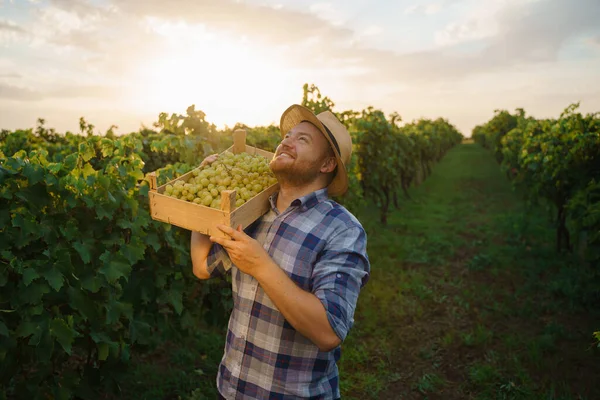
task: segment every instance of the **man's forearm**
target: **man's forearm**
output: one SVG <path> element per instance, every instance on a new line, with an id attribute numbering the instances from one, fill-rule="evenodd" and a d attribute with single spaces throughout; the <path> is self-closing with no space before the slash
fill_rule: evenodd
<path id="1" fill-rule="evenodd" d="M 318 346 L 321 351 L 328 351 L 336 347 L 341 341 L 331 327 L 324 307 L 320 300 L 313 294 L 302 289 L 293 282 L 280 267 L 270 260 L 269 264 L 262 269 L 255 277 L 265 292 L 290 324 L 298 331 Z"/>
<path id="2" fill-rule="evenodd" d="M 207 258 L 213 243 L 210 241 L 209 236 L 202 234 L 198 232 L 192 231 L 190 243 L 190 250 L 194 275 L 200 279 L 206 279 L 210 278 L 207 266 Z"/>

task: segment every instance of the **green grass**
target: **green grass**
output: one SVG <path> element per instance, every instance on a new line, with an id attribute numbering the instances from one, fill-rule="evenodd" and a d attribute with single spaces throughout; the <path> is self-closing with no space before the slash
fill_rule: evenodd
<path id="1" fill-rule="evenodd" d="M 513 191 L 490 154 L 475 144 L 463 144 L 450 151 L 421 186 L 410 190 L 412 201 L 403 200 L 400 208 L 390 215 L 387 226 L 380 226 L 378 210 L 366 209 L 357 214 L 368 232 L 368 251 L 372 266 L 372 278 L 360 296 L 353 328 L 343 345 L 340 367 L 342 399 L 545 399 L 600 399 L 600 353 L 593 343 L 592 332 L 600 327 L 600 317 L 591 305 L 597 297 L 597 277 L 567 255 L 558 255 L 554 250 L 554 230 L 545 211 L 527 209 L 517 193 Z M 216 393 L 215 378 L 224 343 L 224 333 L 199 330 L 198 335 L 180 340 L 170 339 L 152 353 L 136 359 L 125 380 L 122 398 L 151 399 L 213 399 Z"/>
<path id="2" fill-rule="evenodd" d="M 450 151 L 424 183 L 410 192 L 413 201 L 405 200 L 390 217 L 388 226 L 381 226 L 375 210 L 366 210 L 358 215 L 368 231 L 368 248 L 372 266 L 372 279 L 361 294 L 354 327 L 344 345 L 340 370 L 343 397 L 349 399 L 441 398 L 446 399 L 526 399 L 600 398 L 600 390 L 595 383 L 600 372 L 600 363 L 591 335 L 599 319 L 597 313 L 586 307 L 581 294 L 590 288 L 585 281 L 594 277 L 569 256 L 554 252 L 554 231 L 545 211 L 527 209 L 520 197 L 512 188 L 489 153 L 475 144 L 464 144 Z M 371 378 L 375 372 L 379 379 L 374 382 Z"/>

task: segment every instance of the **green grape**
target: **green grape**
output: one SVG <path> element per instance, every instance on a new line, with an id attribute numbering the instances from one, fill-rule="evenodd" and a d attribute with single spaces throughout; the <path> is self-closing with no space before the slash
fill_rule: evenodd
<path id="1" fill-rule="evenodd" d="M 178 179 L 165 187 L 165 194 L 183 200 L 216 208 L 220 208 L 221 200 L 221 192 L 227 190 L 233 190 L 237 191 L 236 206 L 240 206 L 270 186 L 278 182 L 269 167 L 269 160 L 259 155 L 253 155 L 245 153 L 235 154 L 227 151 L 221 154 L 217 160 L 211 164 L 194 169 L 187 180 Z"/>

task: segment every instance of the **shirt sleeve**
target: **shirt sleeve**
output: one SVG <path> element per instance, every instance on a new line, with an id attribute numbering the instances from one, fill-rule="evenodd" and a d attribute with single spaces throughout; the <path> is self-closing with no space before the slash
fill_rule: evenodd
<path id="1" fill-rule="evenodd" d="M 325 309 L 332 328 L 338 337 L 343 341 L 354 323 L 354 314 L 360 290 L 368 281 L 370 274 L 370 264 L 366 250 L 366 233 L 361 225 L 343 229 L 330 238 L 313 270 L 313 284 L 312 291 L 322 303 Z"/>
<path id="2" fill-rule="evenodd" d="M 224 276 L 230 269 L 233 264 L 228 254 L 222 246 L 218 243 L 214 243 L 209 251 L 207 258 L 207 269 L 212 279 L 213 278 L 219 276 Z"/>

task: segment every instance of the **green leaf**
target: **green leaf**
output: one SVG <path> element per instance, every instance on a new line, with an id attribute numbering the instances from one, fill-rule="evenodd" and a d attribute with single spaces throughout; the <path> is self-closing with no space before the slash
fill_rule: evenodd
<path id="1" fill-rule="evenodd" d="M 44 329 L 40 334 L 40 338 L 36 347 L 36 354 L 38 357 L 38 362 L 46 363 L 50 361 L 55 347 L 55 342 L 48 329 Z"/>
<path id="2" fill-rule="evenodd" d="M 66 157 L 63 162 L 64 166 L 67 171 L 72 170 L 76 167 L 77 163 L 78 156 L 75 152 Z"/>
<path id="3" fill-rule="evenodd" d="M 150 232 L 147 236 L 145 242 L 149 245 L 156 251 L 158 251 L 161 247 L 158 235 L 154 232 Z"/>
<path id="4" fill-rule="evenodd" d="M 120 249 L 120 252 L 132 265 L 144 258 L 145 251 L 145 247 L 141 241 L 142 240 L 135 240 L 134 241 L 135 237 L 130 244 L 122 246 Z"/>
<path id="5" fill-rule="evenodd" d="M 47 283 L 43 281 L 37 280 L 26 287 L 21 289 L 18 294 L 19 300 L 24 304 L 31 304 L 35 305 L 41 302 L 44 295 L 50 292 L 50 289 Z"/>
<path id="6" fill-rule="evenodd" d="M 38 165 L 29 163 L 24 166 L 23 170 L 23 174 L 28 180 L 28 185 L 34 185 L 39 182 L 43 180 L 44 176 L 44 170 Z"/>
<path id="7" fill-rule="evenodd" d="M 86 163 L 83 168 L 82 171 L 83 177 L 86 179 L 90 176 L 95 174 L 96 172 L 92 166 L 88 163 Z"/>
<path id="8" fill-rule="evenodd" d="M 67 324 L 63 319 L 59 318 L 54 318 L 50 323 L 50 332 L 53 337 L 59 342 L 67 354 L 71 355 L 71 347 L 73 342 L 76 335 L 76 332 L 70 327 Z"/>
<path id="9" fill-rule="evenodd" d="M 113 282 L 117 281 L 120 277 L 125 277 L 127 281 L 129 275 L 131 272 L 131 265 L 124 262 L 116 261 L 110 261 L 112 262 L 105 263 L 102 268 L 100 268 L 99 272 L 105 275 L 109 282 Z"/>
<path id="10" fill-rule="evenodd" d="M 113 153 L 114 147 L 112 140 L 105 138 L 101 140 L 101 150 L 103 157 L 107 157 Z"/>
<path id="11" fill-rule="evenodd" d="M 98 346 L 98 358 L 100 361 L 104 361 L 107 359 L 109 352 L 109 345 L 106 343 L 100 343 L 96 346 Z"/>
<path id="12" fill-rule="evenodd" d="M 40 276 L 39 275 L 37 271 L 33 268 L 26 268 L 23 272 L 22 276 L 23 282 L 25 286 L 29 286 L 30 285 L 32 281 L 33 281 Z"/>
<path id="13" fill-rule="evenodd" d="M 110 343 L 112 342 L 109 336 L 105 332 L 101 332 L 91 331 L 90 335 L 94 342 L 98 344 L 101 343 Z"/>
<path id="14" fill-rule="evenodd" d="M 91 240 L 87 240 L 73 243 L 73 246 L 77 251 L 81 257 L 84 263 L 86 264 L 90 263 L 91 259 L 91 250 L 93 247 Z"/>
<path id="15" fill-rule="evenodd" d="M 144 179 L 144 175 L 141 169 L 136 169 L 130 172 L 131 177 L 132 175 L 137 181 Z"/>
<path id="16" fill-rule="evenodd" d="M 88 162 L 91 158 L 95 156 L 95 152 L 93 148 L 86 143 L 80 143 L 79 148 L 79 152 L 84 162 Z"/>
<path id="17" fill-rule="evenodd" d="M 182 315 L 181 314 L 183 310 L 182 297 L 183 295 L 181 291 L 171 289 L 168 293 L 167 295 L 167 299 L 172 306 L 173 304 L 173 306 L 175 310 L 178 315 Z"/>
<path id="18" fill-rule="evenodd" d="M 42 276 L 46 279 L 52 288 L 57 292 L 60 290 L 63 285 L 63 281 L 64 279 L 62 273 L 55 267 L 50 267 L 52 268 L 45 270 L 47 271 L 42 272 Z"/>
<path id="19" fill-rule="evenodd" d="M 125 342 L 121 341 L 120 348 L 121 346 L 121 361 L 126 362 L 127 362 L 130 360 L 130 356 L 129 345 L 128 346 Z"/>
<path id="20" fill-rule="evenodd" d="M 85 289 L 93 293 L 97 293 L 103 286 L 103 280 L 92 272 L 88 273 L 90 274 L 84 276 L 80 278 L 81 286 Z"/>
<path id="21" fill-rule="evenodd" d="M 49 171 L 55 174 L 59 172 L 60 171 L 62 167 L 62 163 L 50 163 L 47 168 L 48 168 Z"/>
<path id="22" fill-rule="evenodd" d="M 77 221 L 73 218 L 70 219 L 63 223 L 63 225 L 59 227 L 59 231 L 63 234 L 68 241 L 74 241 L 82 237 L 79 231 Z M 76 242 L 73 246 L 77 249 L 76 245 L 81 246 L 82 245 Z"/>
<path id="23" fill-rule="evenodd" d="M 37 328 L 37 324 L 34 324 L 32 321 L 28 320 L 22 320 L 18 327 L 17 328 L 15 333 L 16 337 L 23 338 L 27 337 L 33 334 Z"/>
<path id="24" fill-rule="evenodd" d="M 101 204 L 96 206 L 95 210 L 97 215 L 97 219 L 104 219 L 111 220 L 115 209 L 117 208 L 117 206 L 105 204 Z"/>
<path id="25" fill-rule="evenodd" d="M 47 192 L 45 185 L 31 185 L 27 187 L 22 189 L 14 195 L 28 204 L 30 209 L 34 207 L 40 209 L 47 205 L 51 198 Z"/>
<path id="26" fill-rule="evenodd" d="M 105 306 L 106 310 L 106 324 L 110 325 L 116 323 L 121 317 L 123 314 L 127 319 L 131 319 L 133 316 L 133 309 L 131 304 L 116 301 L 112 301 Z"/>
<path id="27" fill-rule="evenodd" d="M 95 321 L 98 317 L 98 313 L 95 305 L 93 301 L 80 290 L 73 287 L 68 288 L 68 293 L 71 306 L 80 313 L 83 317 L 89 321 Z"/>
<path id="28" fill-rule="evenodd" d="M 139 320 L 134 320 L 129 323 L 131 343 L 148 344 L 151 333 L 151 326 L 147 323 L 143 321 Z"/>
<path id="29" fill-rule="evenodd" d="M 9 332 L 7 326 L 3 323 L 5 322 L 0 321 L 0 335 L 2 335 L 8 337 L 9 337 Z"/>

